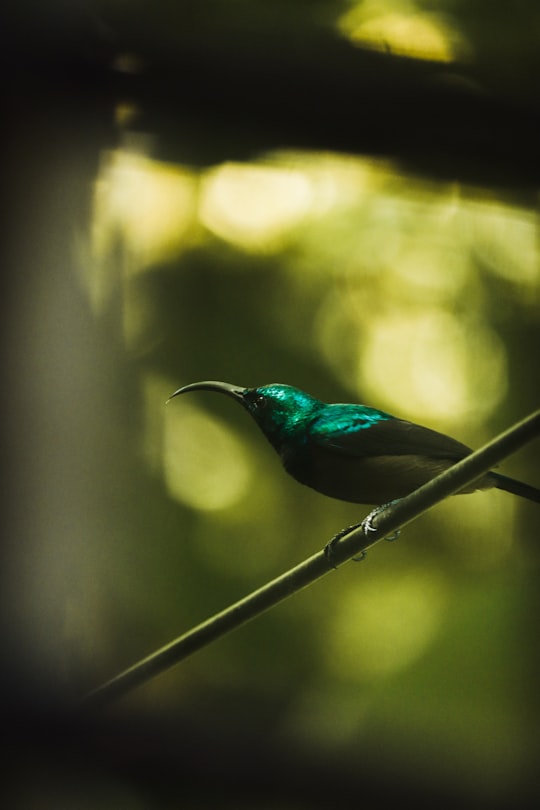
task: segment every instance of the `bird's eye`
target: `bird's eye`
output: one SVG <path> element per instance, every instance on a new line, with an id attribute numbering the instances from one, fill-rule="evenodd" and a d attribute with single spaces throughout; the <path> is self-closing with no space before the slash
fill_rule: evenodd
<path id="1" fill-rule="evenodd" d="M 263 409 L 266 405 L 266 398 L 262 395 L 257 395 L 254 400 L 254 404 L 257 409 Z"/>

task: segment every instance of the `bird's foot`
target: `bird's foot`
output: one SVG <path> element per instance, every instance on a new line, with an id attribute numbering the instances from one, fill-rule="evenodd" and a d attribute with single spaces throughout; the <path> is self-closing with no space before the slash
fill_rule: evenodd
<path id="1" fill-rule="evenodd" d="M 335 547 L 338 541 L 344 536 L 361 525 L 362 524 L 355 524 L 341 530 L 336 534 L 332 538 L 326 545 L 324 549 L 324 554 L 329 563 L 335 568 L 337 568 L 334 561 L 335 553 Z M 352 559 L 356 561 L 360 561 L 366 556 L 366 552 L 362 551 L 359 557 L 353 557 Z"/>
<path id="2" fill-rule="evenodd" d="M 379 530 L 372 524 L 374 518 L 388 507 L 398 502 L 399 498 L 379 506 L 372 510 L 361 523 L 352 525 L 339 531 L 326 545 L 324 549 L 324 554 L 329 563 L 335 568 L 337 568 L 334 561 L 335 553 L 335 546 L 341 538 L 355 529 L 362 527 L 365 536 L 369 537 L 370 532 L 375 532 Z M 363 549 L 359 555 L 351 558 L 354 562 L 359 562 L 365 559 L 367 552 Z M 396 540 L 400 534 L 400 530 L 397 530 L 383 539 L 390 541 Z"/>
<path id="3" fill-rule="evenodd" d="M 371 524 L 374 518 L 388 507 L 398 502 L 401 499 L 394 499 L 394 500 L 379 506 L 372 510 L 361 523 L 364 533 L 368 536 L 370 532 L 374 532 L 378 530 Z M 400 529 L 387 536 L 384 539 L 390 542 L 396 540 L 400 534 Z"/>

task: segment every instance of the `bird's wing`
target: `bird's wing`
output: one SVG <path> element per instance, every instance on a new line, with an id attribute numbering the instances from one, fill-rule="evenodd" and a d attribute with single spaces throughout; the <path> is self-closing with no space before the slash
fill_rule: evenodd
<path id="1" fill-rule="evenodd" d="M 441 433 L 363 406 L 353 409 L 349 406 L 336 405 L 315 419 L 309 426 L 309 438 L 317 445 L 340 454 L 359 457 L 388 456 L 417 456 L 458 460 L 472 452 L 469 447 Z"/>

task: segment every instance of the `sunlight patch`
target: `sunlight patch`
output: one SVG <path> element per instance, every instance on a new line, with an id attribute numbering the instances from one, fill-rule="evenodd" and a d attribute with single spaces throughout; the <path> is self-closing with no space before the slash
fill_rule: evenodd
<path id="1" fill-rule="evenodd" d="M 363 2 L 355 5 L 338 20 L 339 32 L 355 44 L 392 54 L 447 63 L 463 57 L 466 48 L 463 40 L 455 29 L 441 15 L 418 12 L 412 3 L 381 2 Z"/>

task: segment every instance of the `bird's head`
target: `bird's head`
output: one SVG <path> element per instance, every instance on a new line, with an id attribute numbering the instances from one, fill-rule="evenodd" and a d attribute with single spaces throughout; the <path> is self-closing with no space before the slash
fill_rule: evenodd
<path id="1" fill-rule="evenodd" d="M 303 434 L 305 427 L 316 415 L 320 408 L 324 406 L 322 402 L 302 391 L 289 385 L 275 383 L 255 388 L 244 388 L 224 382 L 211 381 L 188 384 L 174 392 L 170 398 L 195 390 L 208 390 L 220 392 L 235 399 L 248 411 L 271 443 L 279 450 L 285 442 Z"/>

